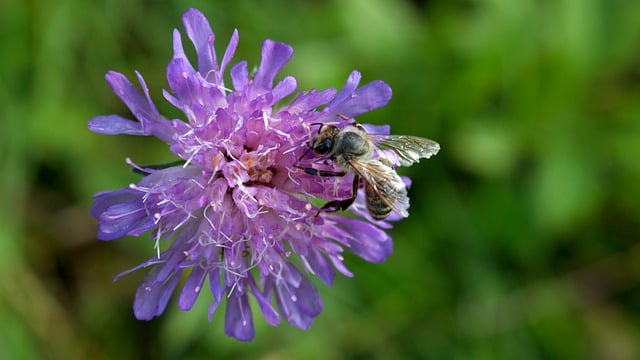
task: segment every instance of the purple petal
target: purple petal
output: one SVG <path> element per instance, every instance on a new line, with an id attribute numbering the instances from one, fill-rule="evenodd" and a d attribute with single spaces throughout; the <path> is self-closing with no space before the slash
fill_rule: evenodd
<path id="1" fill-rule="evenodd" d="M 192 178 L 197 178 L 201 170 L 198 166 L 173 166 L 159 170 L 141 179 L 136 187 L 149 188 L 157 187 L 159 188 L 175 182 L 179 182 L 181 179 Z"/>
<path id="2" fill-rule="evenodd" d="M 106 210 L 99 215 L 98 219 L 99 231 L 97 235 L 98 239 L 107 241 L 116 239 L 125 235 L 142 224 L 147 220 L 147 215 L 142 202 L 129 202 L 110 205 Z"/>
<path id="3" fill-rule="evenodd" d="M 180 232 L 173 240 L 168 250 L 166 250 L 167 256 L 164 260 L 164 265 L 161 271 L 157 272 L 157 278 L 162 281 L 171 276 L 174 269 L 182 267 L 181 264 L 186 258 L 188 250 L 191 246 L 190 242 L 191 242 L 199 226 L 199 222 L 193 221 L 185 224 Z"/>
<path id="4" fill-rule="evenodd" d="M 352 71 L 343 87 L 338 93 L 335 97 L 326 107 L 334 107 L 349 100 L 352 96 L 358 85 L 361 79 L 361 74 L 357 71 Z"/>
<path id="5" fill-rule="evenodd" d="M 220 300 L 213 299 L 211 303 L 210 304 L 208 311 L 208 321 L 211 322 L 216 311 L 221 303 Z"/>
<path id="6" fill-rule="evenodd" d="M 154 219 L 150 217 L 146 219 L 136 227 L 128 232 L 128 235 L 135 236 L 139 236 L 148 231 L 152 229 L 157 227 L 157 225 L 154 220 Z"/>
<path id="7" fill-rule="evenodd" d="M 390 133 L 390 125 L 384 125 L 364 124 L 359 124 L 362 125 L 366 132 L 370 134 L 383 135 L 389 135 Z"/>
<path id="8" fill-rule="evenodd" d="M 178 58 L 187 59 L 184 50 L 182 43 L 182 40 L 180 32 L 176 29 L 174 29 L 173 34 L 173 49 L 174 53 L 173 57 L 174 59 Z"/>
<path id="9" fill-rule="evenodd" d="M 301 310 L 296 302 L 297 300 L 297 296 L 288 292 L 286 287 L 282 286 L 276 286 L 276 301 L 281 312 L 285 318 L 290 324 L 302 329 L 308 329 L 313 321 L 313 317 Z"/>
<path id="10" fill-rule="evenodd" d="M 183 24 L 188 36 L 194 45 L 198 58 L 198 70 L 201 74 L 206 75 L 210 72 L 217 72 L 218 68 L 216 56 L 214 49 L 215 36 L 206 17 L 198 10 L 191 8 L 186 11 L 183 16 Z"/>
<path id="11" fill-rule="evenodd" d="M 384 106 L 388 103 L 392 96 L 392 91 L 389 85 L 382 81 L 377 80 L 369 83 L 357 89 L 352 100 L 347 102 L 340 107 L 336 108 L 337 112 L 349 117 L 353 117 Z"/>
<path id="12" fill-rule="evenodd" d="M 314 273 L 327 285 L 331 285 L 335 277 L 335 272 L 333 268 L 327 259 L 318 251 L 313 247 L 309 249 L 308 256 L 303 258 L 307 263 L 310 269 Z"/>
<path id="13" fill-rule="evenodd" d="M 161 118 L 161 116 L 153 105 L 150 100 L 143 97 L 142 95 L 124 75 L 110 70 L 105 76 L 107 81 L 110 85 L 115 93 L 128 107 L 135 116 L 140 120 L 151 120 Z M 142 83 L 143 89 L 147 89 L 146 84 Z"/>
<path id="14" fill-rule="evenodd" d="M 210 290 L 213 296 L 213 299 L 209 307 L 208 314 L 208 320 L 211 321 L 214 314 L 221 300 L 224 293 L 224 289 L 221 285 L 220 272 L 220 268 L 216 267 L 209 272 L 209 278 Z"/>
<path id="15" fill-rule="evenodd" d="M 344 260 L 342 256 L 338 254 L 330 254 L 332 255 L 328 255 L 329 259 L 332 263 L 335 268 L 342 274 L 348 277 L 353 277 L 353 273 L 349 271 L 347 267 L 344 265 L 343 260 Z"/>
<path id="16" fill-rule="evenodd" d="M 224 290 L 221 285 L 220 276 L 220 268 L 217 267 L 209 271 L 209 281 L 211 292 L 214 298 L 219 301 L 223 298 Z"/>
<path id="17" fill-rule="evenodd" d="M 97 218 L 109 207 L 116 204 L 126 202 L 131 202 L 139 199 L 141 195 L 137 192 L 128 188 L 124 188 L 112 191 L 107 191 L 98 193 L 93 196 L 95 200 L 93 204 L 91 205 L 90 210 L 91 215 L 95 218 Z"/>
<path id="18" fill-rule="evenodd" d="M 300 309 L 312 317 L 314 317 L 321 313 L 323 308 L 323 304 L 320 296 L 317 290 L 311 281 L 307 278 L 303 277 L 302 281 L 295 293 L 296 295 L 296 301 Z"/>
<path id="19" fill-rule="evenodd" d="M 214 109 L 227 106 L 225 96 L 218 87 L 206 82 L 199 73 L 192 73 L 191 65 L 184 59 L 174 59 L 168 64 L 167 71 L 167 79 L 170 87 L 178 99 L 177 107 L 187 113 L 196 104 L 202 105 L 209 109 Z M 172 99 L 168 99 L 173 103 Z M 198 118 L 196 120 L 204 120 Z"/>
<path id="20" fill-rule="evenodd" d="M 275 285 L 276 291 L 276 301 L 281 312 L 289 323 L 302 329 L 306 329 L 311 325 L 313 318 L 319 314 L 322 310 L 323 306 L 321 299 L 314 285 L 305 277 L 301 274 L 293 264 L 285 262 L 280 277 Z"/>
<path id="21" fill-rule="evenodd" d="M 147 86 L 140 74 L 136 73 L 142 88 L 145 95 L 144 97 L 124 75 L 110 70 L 105 77 L 115 93 L 127 106 L 134 115 L 140 122 L 143 135 L 147 135 L 152 134 L 166 142 L 170 142 L 172 137 L 170 124 L 157 110 L 150 98 Z"/>
<path id="22" fill-rule="evenodd" d="M 280 321 L 280 317 L 278 313 L 271 303 L 270 295 L 269 291 L 265 294 L 261 292 L 254 280 L 253 277 L 249 277 L 249 282 L 252 292 L 262 312 L 265 319 L 270 325 L 275 326 L 279 325 Z"/>
<path id="23" fill-rule="evenodd" d="M 336 91 L 335 89 L 326 89 L 321 91 L 312 90 L 308 92 L 302 92 L 292 101 L 290 105 L 286 106 L 287 110 L 293 113 L 299 113 L 304 111 L 308 111 L 317 107 L 323 105 L 327 104 L 331 99 L 335 97 Z"/>
<path id="24" fill-rule="evenodd" d="M 335 219 L 335 228 L 342 230 L 334 234 L 336 240 L 342 241 L 346 241 L 350 249 L 353 253 L 370 262 L 382 262 L 391 254 L 393 246 L 391 239 L 386 232 L 375 226 L 367 222 L 353 218 L 344 218 L 334 215 L 330 215 L 326 217 Z M 331 229 L 327 232 L 332 232 L 336 229 Z"/>
<path id="25" fill-rule="evenodd" d="M 264 40 L 262 48 L 262 56 L 260 65 L 254 79 L 254 84 L 258 89 L 267 90 L 271 90 L 275 78 L 277 74 L 288 61 L 291 57 L 293 53 L 293 48 L 286 44 L 275 42 L 271 40 Z"/>
<path id="26" fill-rule="evenodd" d="M 247 65 L 246 61 L 241 61 L 232 67 L 230 72 L 232 81 L 233 87 L 236 91 L 243 91 L 249 82 Z"/>
<path id="27" fill-rule="evenodd" d="M 203 268 L 199 266 L 195 266 L 192 270 L 184 285 L 179 297 L 178 304 L 179 308 L 185 311 L 187 311 L 191 309 L 195 303 L 196 300 L 202 289 L 202 286 L 207 275 L 207 271 Z"/>
<path id="28" fill-rule="evenodd" d="M 191 80 L 195 73 L 187 60 L 181 58 L 177 58 L 170 61 L 167 67 L 166 77 L 170 88 L 177 97 L 182 105 L 189 105 L 197 100 L 198 93 L 193 89 Z"/>
<path id="29" fill-rule="evenodd" d="M 294 92 L 297 87 L 297 82 L 294 77 L 288 76 L 276 85 L 272 92 L 273 97 L 270 104 L 274 104 L 276 103 L 285 97 Z"/>
<path id="30" fill-rule="evenodd" d="M 227 306 L 225 314 L 225 334 L 226 334 L 239 340 L 246 341 L 252 340 L 255 336 L 255 332 L 251 310 L 246 293 L 241 293 L 237 291 L 227 299 Z"/>
<path id="31" fill-rule="evenodd" d="M 216 83 L 221 84 L 223 83 L 222 78 L 222 74 L 231 60 L 236 50 L 239 41 L 239 37 L 237 29 L 235 28 L 225 52 L 223 56 L 222 62 L 221 62 L 219 71 L 220 75 L 220 79 L 216 79 Z"/>
<path id="32" fill-rule="evenodd" d="M 137 319 L 142 320 L 150 320 L 154 317 L 161 315 L 164 311 L 169 300 L 179 280 L 181 271 L 177 271 L 166 281 L 161 282 L 157 280 L 155 275 L 160 268 L 153 268 L 138 288 L 136 292 L 134 303 L 134 314 Z"/>
<path id="33" fill-rule="evenodd" d="M 89 129 L 94 132 L 109 135 L 117 135 L 121 134 L 134 135 L 148 135 L 143 132 L 141 123 L 137 121 L 133 121 L 122 117 L 118 115 L 104 115 L 102 116 L 97 116 L 90 120 L 88 126 Z"/>
<path id="34" fill-rule="evenodd" d="M 382 81 L 373 81 L 359 88 L 356 88 L 360 80 L 360 73 L 354 70 L 349 77 L 343 89 L 339 92 L 331 103 L 327 105 L 331 115 L 340 114 L 350 118 L 370 111 L 386 105 L 391 98 L 392 94 L 391 88 L 387 84 Z"/>
<path id="35" fill-rule="evenodd" d="M 304 278 L 304 277 L 296 267 L 291 263 L 285 260 L 282 260 L 282 269 L 279 275 L 286 284 L 295 288 L 299 287 Z"/>
<path id="36" fill-rule="evenodd" d="M 179 109 L 182 109 L 183 105 L 178 98 L 174 96 L 169 92 L 168 91 L 163 89 L 163 96 L 170 104 Z"/>

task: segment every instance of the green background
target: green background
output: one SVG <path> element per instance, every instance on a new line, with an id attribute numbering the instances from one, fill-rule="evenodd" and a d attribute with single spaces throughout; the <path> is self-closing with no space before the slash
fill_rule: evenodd
<path id="1" fill-rule="evenodd" d="M 68 359 L 187 358 L 232 359 L 545 359 L 549 358 L 640 359 L 640 2 L 633 0 L 509 0 L 403 1 L 399 0 L 269 1 L 0 1 L 0 359 L 35 358 Z M 92 193 L 124 186 L 138 179 L 123 162 L 128 155 L 139 163 L 160 163 L 174 159 L 161 141 L 149 138 L 98 135 L 88 132 L 86 122 L 96 114 L 130 114 L 104 81 L 104 72 L 113 69 L 133 78 L 135 69 L 141 71 L 161 112 L 174 118 L 180 115 L 162 99 L 166 64 L 172 56 L 172 28 L 181 28 L 182 11 L 192 6 L 204 11 L 216 31 L 219 57 L 234 27 L 240 30 L 240 43 L 234 62 L 244 59 L 257 66 L 263 38 L 291 43 L 296 53 L 283 72 L 297 77 L 300 89 L 341 87 L 352 68 L 362 71 L 364 83 L 378 78 L 390 84 L 395 94 L 389 106 L 358 118 L 362 122 L 392 125 L 392 132 L 433 138 L 443 146 L 439 155 L 401 171 L 413 178 L 411 216 L 390 230 L 395 242 L 394 253 L 381 265 L 346 256 L 355 278 L 338 277 L 333 287 L 318 284 L 326 307 L 308 332 L 285 324 L 272 329 L 255 310 L 257 337 L 247 344 L 224 336 L 221 311 L 208 323 L 206 314 L 210 295 L 204 292 L 193 311 L 181 312 L 173 299 L 164 315 L 150 322 L 136 321 L 132 312 L 132 298 L 145 270 L 112 283 L 113 276 L 154 255 L 153 242 L 146 236 L 105 243 L 95 239 L 96 223 L 88 214 Z"/>

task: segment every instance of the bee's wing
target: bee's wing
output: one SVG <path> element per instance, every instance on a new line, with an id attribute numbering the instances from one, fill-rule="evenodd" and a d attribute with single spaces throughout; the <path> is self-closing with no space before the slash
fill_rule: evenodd
<path id="1" fill-rule="evenodd" d="M 440 149 L 440 145 L 436 142 L 432 140 L 415 136 L 403 135 L 382 135 L 368 134 L 372 140 L 380 150 L 390 150 L 398 156 L 390 156 L 393 163 L 398 163 L 403 166 L 409 166 L 423 158 L 429 158 L 433 155 L 437 154 Z M 386 152 L 385 155 L 391 155 Z"/>
<path id="2" fill-rule="evenodd" d="M 407 191 L 406 186 L 394 169 L 381 161 L 377 159 L 365 160 L 367 161 L 355 160 L 351 160 L 350 164 L 353 168 L 371 187 L 384 203 L 390 207 L 394 211 L 404 217 L 408 217 L 409 199 L 407 195 Z"/>

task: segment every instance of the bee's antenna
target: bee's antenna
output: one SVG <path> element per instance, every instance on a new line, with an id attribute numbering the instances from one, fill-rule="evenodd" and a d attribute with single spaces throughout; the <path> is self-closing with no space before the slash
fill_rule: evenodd
<path id="1" fill-rule="evenodd" d="M 307 142 L 308 147 L 306 151 L 298 158 L 297 162 L 299 163 L 312 149 L 312 148 Z"/>
<path id="2" fill-rule="evenodd" d="M 308 140 L 307 143 L 306 141 L 308 147 L 306 151 L 299 157 L 297 162 L 299 163 L 313 148 L 313 147 Z M 319 126 L 319 128 L 317 134 L 319 134 L 324 124 L 320 122 L 314 122 L 316 123 L 311 123 L 310 126 Z"/>
<path id="3" fill-rule="evenodd" d="M 322 128 L 325 124 L 320 122 L 313 122 L 315 123 L 311 123 L 310 126 L 319 126 L 318 131 L 319 134 Z"/>

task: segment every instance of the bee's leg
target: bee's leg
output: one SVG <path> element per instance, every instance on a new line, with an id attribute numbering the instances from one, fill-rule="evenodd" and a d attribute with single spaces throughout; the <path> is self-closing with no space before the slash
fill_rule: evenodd
<path id="1" fill-rule="evenodd" d="M 354 176 L 352 188 L 352 195 L 350 198 L 341 200 L 333 200 L 328 202 L 319 209 L 316 215 L 317 217 L 320 212 L 334 212 L 347 210 L 355 201 L 357 197 L 357 192 L 359 185 L 359 175 L 355 174 Z M 315 176 L 328 177 L 341 177 L 346 175 L 346 172 L 340 171 L 341 172 L 326 170 L 321 170 L 309 167 L 302 167 L 295 165 L 293 165 L 303 170 L 308 174 Z"/>
<path id="2" fill-rule="evenodd" d="M 336 212 L 340 210 L 344 211 L 348 209 L 355 201 L 357 197 L 357 192 L 359 185 L 359 175 L 355 174 L 353 184 L 352 191 L 352 195 L 349 199 L 337 200 L 329 201 L 319 209 L 317 216 L 321 211 L 328 212 Z"/>
<path id="3" fill-rule="evenodd" d="M 295 165 L 293 165 L 305 171 L 305 173 L 315 176 L 326 177 L 341 177 L 346 175 L 346 172 L 339 172 L 327 170 L 321 170 L 309 167 L 302 167 Z"/>
<path id="4" fill-rule="evenodd" d="M 316 176 L 325 177 L 341 177 L 346 175 L 346 172 L 340 172 L 324 170 L 320 170 L 312 168 L 304 168 L 303 170 L 308 174 Z"/>

